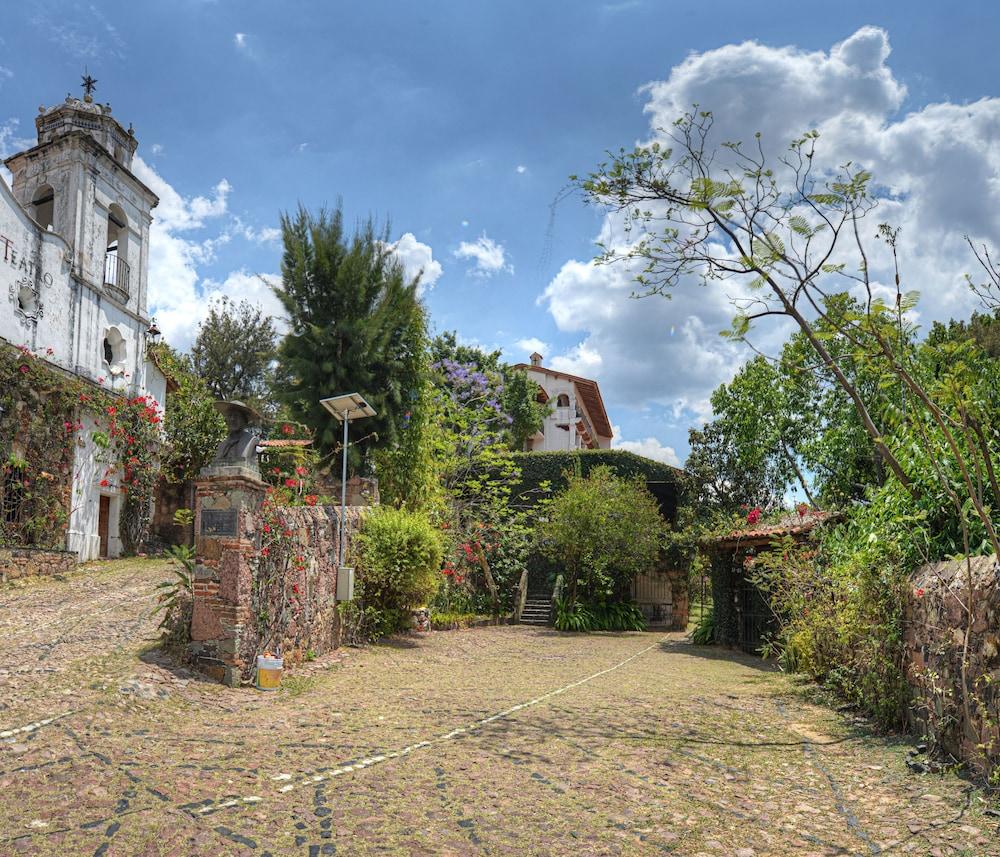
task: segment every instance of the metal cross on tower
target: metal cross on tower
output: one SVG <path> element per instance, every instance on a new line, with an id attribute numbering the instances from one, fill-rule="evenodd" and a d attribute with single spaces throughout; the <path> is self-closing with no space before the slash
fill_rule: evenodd
<path id="1" fill-rule="evenodd" d="M 82 87 L 84 90 L 86 96 L 91 97 L 96 88 L 97 80 L 91 76 L 85 67 L 85 74 L 82 78 Z"/>

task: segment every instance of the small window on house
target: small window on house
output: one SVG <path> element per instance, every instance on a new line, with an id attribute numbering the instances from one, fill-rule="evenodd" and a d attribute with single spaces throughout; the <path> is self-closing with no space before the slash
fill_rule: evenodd
<path id="1" fill-rule="evenodd" d="M 36 222 L 43 228 L 49 230 L 53 229 L 54 223 L 54 189 L 46 184 L 39 187 L 35 192 L 32 198 L 32 215 Z"/>
<path id="2" fill-rule="evenodd" d="M 569 407 L 570 402 L 568 394 L 562 393 L 557 396 L 557 407 L 563 408 L 564 407 Z"/>

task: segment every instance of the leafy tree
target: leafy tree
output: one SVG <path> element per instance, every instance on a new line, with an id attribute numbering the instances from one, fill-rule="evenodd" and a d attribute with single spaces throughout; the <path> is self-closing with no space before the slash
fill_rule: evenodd
<path id="1" fill-rule="evenodd" d="M 201 377 L 208 389 L 216 399 L 241 400 L 265 412 L 271 410 L 269 403 L 270 365 L 274 357 L 276 333 L 273 320 L 258 307 L 245 300 L 236 303 L 225 296 L 211 304 L 206 319 L 200 323 L 198 333 L 191 351 L 191 363 L 195 373 Z"/>
<path id="2" fill-rule="evenodd" d="M 288 316 L 290 329 L 278 348 L 274 396 L 287 407 L 291 418 L 311 428 L 323 464 L 329 464 L 341 441 L 340 425 L 319 405 L 320 399 L 342 393 L 357 392 L 363 395 L 379 414 L 350 427 L 352 466 L 357 468 L 362 456 L 357 444 L 363 436 L 373 438 L 371 446 L 398 444 L 405 425 L 407 413 L 420 395 L 422 377 L 417 353 L 423 346 L 424 311 L 416 295 L 418 277 L 408 282 L 389 242 L 388 227 L 380 231 L 370 218 L 349 237 L 345 232 L 341 209 L 311 214 L 301 207 L 295 215 L 283 215 L 281 223 L 284 245 L 281 283 L 274 289 Z"/>
<path id="3" fill-rule="evenodd" d="M 947 341 L 957 341 L 971 339 L 992 359 L 1000 359 L 1000 309 L 996 309 L 992 315 L 974 312 L 968 321 L 951 320 L 946 324 L 939 322 L 934 322 L 927 338 L 928 345 L 940 345 Z"/>
<path id="4" fill-rule="evenodd" d="M 189 359 L 163 342 L 155 346 L 156 361 L 167 376 L 178 386 L 168 393 L 164 421 L 166 441 L 160 472 L 170 481 L 183 481 L 194 479 L 202 468 L 212 459 L 215 451 L 227 432 L 224 420 L 214 405 L 215 397 L 206 383 L 193 368 Z"/>
<path id="5" fill-rule="evenodd" d="M 881 223 L 876 232 L 896 260 L 895 301 L 888 304 L 872 277 L 864 219 L 877 205 L 869 173 L 851 163 L 831 172 L 821 172 L 816 156 L 818 133 L 813 130 L 794 142 L 776 166 L 769 161 L 759 137 L 751 148 L 734 141 L 717 153 L 709 147 L 712 114 L 690 112 L 679 118 L 667 133 L 676 150 L 658 143 L 618 153 L 577 184 L 588 198 L 620 215 L 632 239 L 624 246 L 608 246 L 598 259 L 605 263 L 638 261 L 643 266 L 636 279 L 644 295 L 666 295 L 692 275 L 707 284 L 735 277 L 745 282 L 754 295 L 738 302 L 730 337 L 745 342 L 755 321 L 776 316 L 792 321 L 851 402 L 881 461 L 916 501 L 921 493 L 905 463 L 915 442 L 925 451 L 935 447 L 938 435 L 959 478 L 953 485 L 945 468 L 934 467 L 938 489 L 944 489 L 968 543 L 970 514 L 986 534 L 993 550 L 1000 555 L 1000 541 L 992 517 L 994 486 L 982 476 L 993 453 L 988 437 L 976 434 L 981 417 L 964 407 L 954 383 L 933 386 L 922 379 L 916 365 L 905 315 L 916 305 L 916 293 L 903 293 L 896 254 L 898 230 Z M 848 357 L 856 366 L 867 360 L 878 364 L 881 385 L 900 393 L 896 404 L 886 395 L 877 400 L 885 409 L 881 416 L 817 328 L 816 319 L 829 323 L 846 343 Z M 862 302 L 835 317 L 823 304 L 842 282 L 862 293 Z"/>
<path id="6" fill-rule="evenodd" d="M 528 377 L 526 372 L 504 362 L 501 350 L 487 352 L 477 347 L 458 343 L 456 333 L 446 331 L 433 339 L 431 345 L 431 359 L 433 364 L 439 366 L 447 362 L 468 366 L 489 377 L 495 385 L 498 398 L 504 413 L 510 418 L 506 431 L 507 440 L 513 450 L 523 450 L 528 438 L 542 429 L 549 407 L 537 401 L 537 387 Z"/>
<path id="7" fill-rule="evenodd" d="M 553 499 L 537 531 L 542 551 L 562 566 L 566 587 L 566 603 L 570 608 L 579 599 L 590 602 L 619 602 L 627 599 L 631 583 L 636 575 L 651 570 L 655 565 L 663 542 L 664 526 L 656 501 L 639 478 L 630 480 L 617 477 L 611 468 L 603 466 L 594 469 L 587 477 L 573 476 L 565 492 Z"/>

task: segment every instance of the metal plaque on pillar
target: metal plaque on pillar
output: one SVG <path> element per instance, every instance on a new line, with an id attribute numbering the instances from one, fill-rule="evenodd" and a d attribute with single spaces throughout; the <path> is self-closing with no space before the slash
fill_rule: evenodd
<path id="1" fill-rule="evenodd" d="M 201 509 L 201 535 L 211 537 L 236 536 L 237 508 L 215 510 L 217 509 Z"/>

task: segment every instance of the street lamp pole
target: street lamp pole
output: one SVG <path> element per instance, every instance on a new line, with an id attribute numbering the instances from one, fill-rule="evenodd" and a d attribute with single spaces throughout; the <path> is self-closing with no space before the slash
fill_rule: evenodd
<path id="1" fill-rule="evenodd" d="M 344 411 L 343 424 L 342 467 L 341 502 L 341 507 L 338 546 L 338 569 L 343 565 L 343 559 L 345 532 L 346 512 L 347 474 L 348 446 L 348 432 L 351 412 L 349 408 Z"/>
<path id="2" fill-rule="evenodd" d="M 377 416 L 376 411 L 357 392 L 323 399 L 319 403 L 338 420 L 343 423 L 341 503 L 338 546 L 338 569 L 342 569 L 346 531 L 347 464 L 350 420 Z"/>

